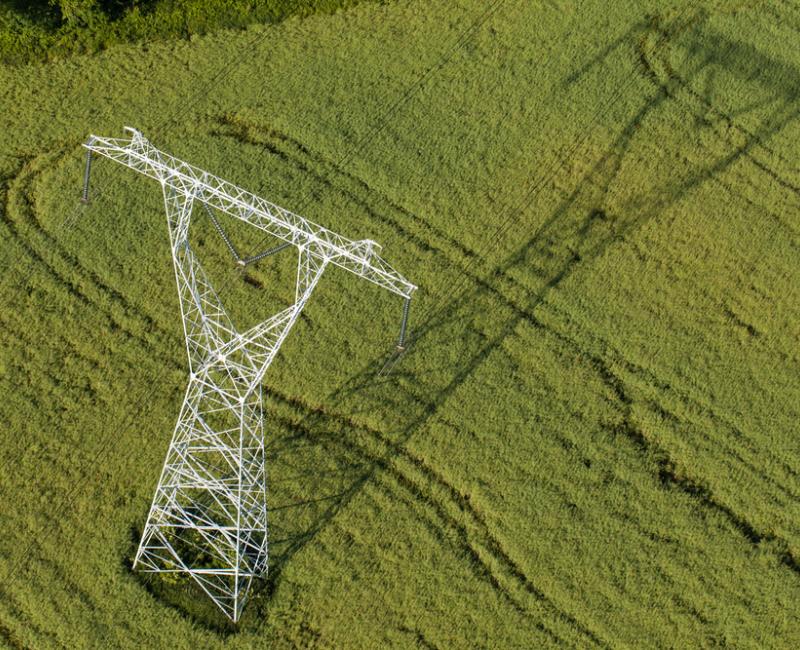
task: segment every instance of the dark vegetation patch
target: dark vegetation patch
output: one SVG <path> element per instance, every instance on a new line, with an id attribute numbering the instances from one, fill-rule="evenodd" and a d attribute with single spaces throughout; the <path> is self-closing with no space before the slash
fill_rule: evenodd
<path id="1" fill-rule="evenodd" d="M 308 16 L 318 13 L 331 13 L 366 0 L 184 0 L 180 2 L 161 0 L 38 0 L 31 2 L 8 0 L 0 3 L 0 60 L 5 63 L 19 64 L 34 60 L 54 60 L 71 54 L 97 52 L 119 43 L 161 40 L 172 38 L 189 38 L 223 28 L 241 28 L 258 23 L 278 23 L 292 16 Z"/>

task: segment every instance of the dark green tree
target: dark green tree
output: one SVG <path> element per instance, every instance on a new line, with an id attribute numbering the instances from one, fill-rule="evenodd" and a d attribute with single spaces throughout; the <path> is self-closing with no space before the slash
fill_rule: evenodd
<path id="1" fill-rule="evenodd" d="M 50 4 L 59 9 L 63 23 L 70 25 L 86 25 L 91 24 L 99 11 L 98 0 L 50 0 Z"/>

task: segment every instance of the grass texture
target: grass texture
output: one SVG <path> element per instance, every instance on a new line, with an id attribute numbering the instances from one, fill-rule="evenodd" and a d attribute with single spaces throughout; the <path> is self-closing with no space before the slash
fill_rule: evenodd
<path id="1" fill-rule="evenodd" d="M 379 5 L 162 44 L 130 45 L 54 63 L 0 68 L 0 260 L 0 431 L 0 642 L 12 648 L 177 647 L 460 648 L 800 646 L 800 382 L 800 177 L 797 148 L 800 87 L 800 12 L 792 2 L 501 2 L 416 0 Z M 234 629 L 188 586 L 144 579 L 129 569 L 182 398 L 186 363 L 158 185 L 102 159 L 93 168 L 93 202 L 81 207 L 82 143 L 90 132 L 115 136 L 126 123 L 140 128 L 156 145 L 350 237 L 377 239 L 386 258 L 417 285 L 408 352 L 383 374 L 399 324 L 401 302 L 343 272 L 329 270 L 265 379 L 270 513 L 270 571 Z M 240 277 L 199 212 L 193 224 L 196 247 L 236 322 L 246 327 L 292 299 L 293 260 L 277 255 Z M 230 223 L 239 250 L 258 251 L 259 235 Z"/>

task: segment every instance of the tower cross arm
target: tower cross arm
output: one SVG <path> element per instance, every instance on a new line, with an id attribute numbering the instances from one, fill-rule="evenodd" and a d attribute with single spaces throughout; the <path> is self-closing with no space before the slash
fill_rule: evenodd
<path id="1" fill-rule="evenodd" d="M 108 138 L 92 135 L 84 145 L 89 151 L 111 159 L 171 187 L 176 191 L 197 198 L 212 207 L 250 224 L 282 240 L 304 249 L 325 260 L 396 294 L 409 299 L 417 287 L 409 282 L 376 253 L 377 244 L 369 240 L 351 240 L 310 221 L 233 184 L 157 149 L 137 130 L 126 126 L 131 138 Z"/>

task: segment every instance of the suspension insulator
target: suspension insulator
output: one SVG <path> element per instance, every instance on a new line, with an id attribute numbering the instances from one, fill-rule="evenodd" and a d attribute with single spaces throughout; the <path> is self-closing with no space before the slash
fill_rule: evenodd
<path id="1" fill-rule="evenodd" d="M 207 203 L 203 202 L 203 205 L 215 229 L 226 245 L 237 262 L 241 265 L 242 260 L 233 244 L 219 222 L 214 215 L 210 207 Z"/>
<path id="2" fill-rule="evenodd" d="M 405 350 L 405 341 L 411 298 L 409 297 L 405 299 L 403 307 L 400 333 L 397 345 L 397 349 L 401 351 Z"/>
<path id="3" fill-rule="evenodd" d="M 84 176 L 84 181 L 81 202 L 85 204 L 89 204 L 89 189 L 90 173 L 92 157 L 92 152 L 89 148 L 86 155 L 86 162 Z"/>
<path id="4" fill-rule="evenodd" d="M 256 255 L 239 261 L 240 265 L 245 266 L 265 258 L 281 251 L 292 245 L 293 244 L 289 242 L 285 242 L 275 247 L 271 248 Z"/>

